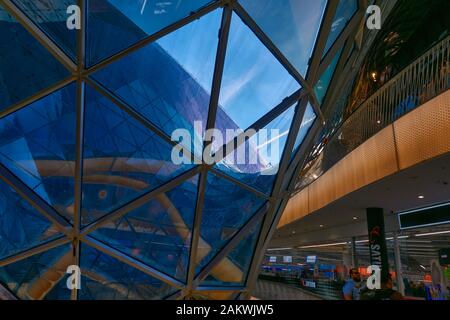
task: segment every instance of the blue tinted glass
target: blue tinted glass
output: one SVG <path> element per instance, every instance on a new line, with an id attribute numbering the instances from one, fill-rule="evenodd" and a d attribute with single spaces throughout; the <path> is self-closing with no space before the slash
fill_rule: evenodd
<path id="1" fill-rule="evenodd" d="M 357 0 L 340 0 L 337 9 L 332 25 L 331 29 L 324 51 L 324 56 L 328 51 L 332 47 L 334 43 L 358 9 Z"/>
<path id="2" fill-rule="evenodd" d="M 189 15 L 193 12 L 212 1 L 210 0 L 200 0 L 158 1 L 154 0 L 142 1 L 106 0 L 88 0 L 87 45 L 87 64 L 90 66 L 130 46 L 152 34 Z"/>
<path id="3" fill-rule="evenodd" d="M 228 255 L 228 256 L 219 262 L 215 268 L 213 268 L 210 274 L 201 284 L 203 286 L 234 286 L 245 285 L 245 283 L 255 251 L 256 242 L 257 242 L 261 227 L 260 221 L 256 226 L 252 228 L 249 232 Z"/>
<path id="4" fill-rule="evenodd" d="M 60 282 L 65 282 L 66 276 L 66 271 L 68 266 L 73 264 L 73 254 L 70 245 L 64 245 L 58 247 L 5 266 L 0 268 L 0 281 L 3 285 L 11 290 L 18 298 L 28 300 L 37 300 L 46 298 L 47 293 L 57 287 Z M 52 294 L 52 298 L 56 299 L 65 300 L 70 299 L 71 291 L 66 288 L 66 290 L 58 290 Z M 58 296 L 54 296 L 57 292 Z"/>
<path id="5" fill-rule="evenodd" d="M 81 287 L 78 297 L 81 300 L 141 300 L 162 299 L 167 296 L 176 291 L 176 289 L 152 277 L 97 250 L 86 245 L 81 245 L 81 268 L 82 272 Z"/>
<path id="6" fill-rule="evenodd" d="M 220 107 L 217 115 L 216 126 L 219 130 L 240 128 L 246 129 L 281 102 L 285 98 L 300 88 L 300 86 L 285 69 L 242 21 L 238 16 L 233 15 L 232 20 L 220 96 Z"/>
<path id="7" fill-rule="evenodd" d="M 308 103 L 302 122 L 301 126 L 294 145 L 292 156 L 293 157 L 298 149 L 300 145 L 301 145 L 314 122 L 316 118 L 315 112 L 314 111 L 310 104 Z"/>
<path id="8" fill-rule="evenodd" d="M 222 10 L 217 10 L 198 20 L 135 52 L 95 73 L 94 78 L 170 136 L 177 129 L 183 128 L 189 130 L 191 137 L 190 141 L 183 141 L 188 150 L 193 150 L 193 138 L 196 144 L 202 141 L 203 132 L 206 125 L 218 39 L 217 35 L 220 25 Z M 194 130 L 194 124 L 197 120 L 201 124 Z M 196 156 L 202 155 L 200 150 Z"/>
<path id="9" fill-rule="evenodd" d="M 67 282 L 69 275 L 71 274 L 67 273 L 62 277 L 62 279 L 57 282 L 54 286 L 45 296 L 44 300 L 71 300 L 71 290 L 69 290 L 67 286 Z"/>
<path id="10" fill-rule="evenodd" d="M 0 259 L 12 255 L 48 241 L 60 235 L 60 234 L 45 217 L 24 200 L 11 188 L 0 180 Z"/>
<path id="11" fill-rule="evenodd" d="M 246 10 L 273 42 L 296 68 L 302 75 L 306 74 L 310 57 L 312 52 L 321 23 L 322 16 L 326 5 L 327 0 L 268 0 L 264 1 L 246 0 L 240 0 L 243 6 Z"/>
<path id="12" fill-rule="evenodd" d="M 71 219 L 73 200 L 74 183 L 73 172 L 75 156 L 75 147 L 76 115 L 75 111 L 76 93 L 76 87 L 74 83 L 63 88 L 0 120 L 0 162 L 32 189 L 42 198 L 67 218 Z"/>
<path id="13" fill-rule="evenodd" d="M 199 243 L 197 255 L 197 272 L 215 256 L 215 255 L 226 243 L 251 217 L 263 204 L 265 200 L 260 198 L 236 185 L 212 174 L 209 174 L 205 194 L 201 226 L 201 239 Z"/>
<path id="14" fill-rule="evenodd" d="M 67 26 L 67 21 L 70 16 L 67 12 L 69 6 L 76 4 L 76 1 L 72 0 L 41 0 L 37 1 L 23 0 L 12 0 L 28 17 L 30 19 L 56 43 L 74 60 L 76 59 L 77 37 L 77 29 L 70 30 Z"/>
<path id="15" fill-rule="evenodd" d="M 92 236 L 117 249 L 155 268 L 180 280 L 185 282 L 188 265 L 191 236 L 197 196 L 197 185 L 198 177 L 196 176 L 168 192 L 158 195 L 155 199 L 132 211 L 126 215 L 95 231 Z"/>
<path id="16" fill-rule="evenodd" d="M 333 76 L 340 57 L 342 52 L 342 48 L 335 56 L 328 67 L 327 68 L 322 75 L 317 83 L 314 88 L 314 91 L 318 100 L 320 104 L 322 104 Z"/>
<path id="17" fill-rule="evenodd" d="M 273 183 L 278 172 L 280 162 L 289 133 L 292 120 L 294 116 L 295 108 L 291 107 L 242 145 L 236 150 L 216 165 L 216 167 L 226 174 L 230 175 L 243 182 L 258 189 L 259 190 L 268 194 L 272 191 Z"/>
<path id="18" fill-rule="evenodd" d="M 0 110 L 25 99 L 68 76 L 69 72 L 43 47 L 13 18 L 0 6 L 0 81 L 1 85 L 0 96 Z"/>
<path id="19" fill-rule="evenodd" d="M 83 174 L 83 201 L 82 221 L 83 225 L 90 223 L 124 204 L 153 189 L 167 182 L 184 171 L 190 169 L 192 165 L 175 165 L 171 160 L 172 146 L 150 131 L 92 88 L 87 87 L 86 97 Z"/>

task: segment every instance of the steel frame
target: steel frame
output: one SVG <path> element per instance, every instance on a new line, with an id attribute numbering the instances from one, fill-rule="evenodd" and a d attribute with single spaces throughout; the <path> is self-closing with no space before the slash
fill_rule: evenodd
<path id="1" fill-rule="evenodd" d="M 0 0 L 0 4 L 60 62 L 71 72 L 71 76 L 40 92 L 0 112 L 0 119 L 75 81 L 77 86 L 76 147 L 74 210 L 74 221 L 73 226 L 60 216 L 57 212 L 0 163 L 0 178 L 13 188 L 34 207 L 56 225 L 65 237 L 19 253 L 0 261 L 0 266 L 4 266 L 66 243 L 72 242 L 74 247 L 74 263 L 79 264 L 80 241 L 180 290 L 167 298 L 176 299 L 188 298 L 194 293 L 208 291 L 233 291 L 248 296 L 255 283 L 259 267 L 269 241 L 292 191 L 307 154 L 326 120 L 314 94 L 313 88 L 321 74 L 331 62 L 334 56 L 353 34 L 361 18 L 360 12 L 354 16 L 323 59 L 322 55 L 331 27 L 338 3 L 338 0 L 329 0 L 325 12 L 306 77 L 301 75 L 239 3 L 235 0 L 220 0 L 212 2 L 188 16 L 151 35 L 122 51 L 87 69 L 84 58 L 85 46 L 86 1 L 77 0 L 82 12 L 82 27 L 77 36 L 77 63 L 75 63 L 37 26 L 10 0 Z M 173 145 L 173 141 L 163 132 L 105 88 L 91 78 L 91 74 L 199 18 L 219 8 L 223 8 L 222 26 L 220 30 L 207 124 L 207 128 L 214 128 L 217 110 L 232 14 L 237 14 L 266 47 L 299 83 L 303 87 L 249 127 L 257 131 L 267 125 L 289 108 L 297 104 L 295 114 L 283 154 L 273 190 L 270 197 L 243 183 L 216 170 L 210 165 L 203 164 L 188 171 L 153 191 L 147 193 L 84 228 L 81 227 L 81 193 L 83 160 L 84 104 L 86 83 L 91 86 L 154 133 Z M 168 191 L 199 173 L 196 209 L 192 233 L 187 282 L 183 283 L 89 236 L 94 230 L 142 205 L 160 194 Z M 195 261 L 200 234 L 201 217 L 208 174 L 215 174 L 267 200 L 265 204 L 241 228 L 206 266 L 196 275 L 196 265 Z M 263 222 L 245 286 L 228 288 L 201 287 L 200 283 L 208 274 L 241 240 L 259 221 Z M 292 151 L 308 102 L 312 105 L 320 121 L 315 122 L 292 161 Z M 72 299 L 77 299 L 76 290 L 72 295 Z M 359 4 L 368 4 L 363 0 L 359 0 Z M 221 150 L 226 149 L 225 144 Z"/>

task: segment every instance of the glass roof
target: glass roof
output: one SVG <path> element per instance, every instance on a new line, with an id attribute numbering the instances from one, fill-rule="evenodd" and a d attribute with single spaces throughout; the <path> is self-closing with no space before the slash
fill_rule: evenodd
<path id="1" fill-rule="evenodd" d="M 334 58 L 317 84 L 308 82 L 310 62 L 321 57 L 323 52 L 315 52 L 316 41 L 328 39 L 327 50 L 337 39 L 356 8 L 346 0 L 340 1 L 331 33 L 320 31 L 326 12 L 328 1 L 284 0 L 239 1 L 239 6 L 211 0 L 148 1 L 84 0 L 85 12 L 81 11 L 82 30 L 67 29 L 67 8 L 72 2 L 63 0 L 13 0 L 0 8 L 0 284 L 20 299 L 162 299 L 187 293 L 183 298 L 214 297 L 214 292 L 193 293 L 198 286 L 243 288 L 248 285 L 252 268 L 259 262 L 253 257 L 267 235 L 260 233 L 272 223 L 263 217 L 280 206 L 283 196 L 280 185 L 292 179 L 287 174 L 291 162 L 321 110 L 310 97 L 315 95 L 321 101 L 333 76 L 338 57 Z M 77 264 L 81 271 L 81 289 L 74 294 L 66 285 L 68 265 Z M 307 108 L 302 120 L 297 106 L 306 99 Z M 218 156 L 212 164 L 203 158 L 210 155 Z M 184 130 L 181 139 L 173 138 L 178 130 Z M 211 141 L 213 154 L 206 154 Z M 216 155 L 228 145 L 227 153 Z M 249 162 L 252 157 L 258 158 L 256 163 Z"/>

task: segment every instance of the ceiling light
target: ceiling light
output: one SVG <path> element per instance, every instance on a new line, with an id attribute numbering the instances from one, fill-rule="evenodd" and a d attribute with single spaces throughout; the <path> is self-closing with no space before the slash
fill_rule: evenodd
<path id="1" fill-rule="evenodd" d="M 320 227 L 321 228 L 323 228 L 325 226 L 321 224 Z"/>
<path id="2" fill-rule="evenodd" d="M 422 195 L 420 195 L 419 194 L 418 199 L 423 199 L 426 197 Z"/>
<path id="3" fill-rule="evenodd" d="M 341 242 L 339 243 L 333 243 L 327 244 L 315 245 L 305 246 L 297 247 L 300 249 L 318 248 L 325 247 L 329 247 L 345 245 L 348 243 L 346 242 Z"/>
<path id="4" fill-rule="evenodd" d="M 448 230 L 446 231 L 435 232 L 429 233 L 417 234 L 415 235 L 416 237 L 429 236 L 435 235 L 446 234 L 450 233 L 450 230 Z"/>
<path id="5" fill-rule="evenodd" d="M 358 217 L 353 217 L 353 220 L 358 220 Z"/>
<path id="6" fill-rule="evenodd" d="M 426 267 L 422 265 L 419 266 L 423 269 L 426 270 Z"/>

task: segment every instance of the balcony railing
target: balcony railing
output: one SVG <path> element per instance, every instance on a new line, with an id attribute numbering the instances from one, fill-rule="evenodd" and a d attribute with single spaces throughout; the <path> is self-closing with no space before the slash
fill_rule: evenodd
<path id="1" fill-rule="evenodd" d="M 369 98 L 351 115 L 341 125 L 334 133 L 328 143 L 317 146 L 315 150 L 320 150 L 307 164 L 301 173 L 297 188 L 297 192 L 310 184 L 348 154 L 375 134 L 407 113 L 449 89 L 450 85 L 450 35 L 420 57 L 394 77 Z"/>

